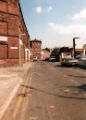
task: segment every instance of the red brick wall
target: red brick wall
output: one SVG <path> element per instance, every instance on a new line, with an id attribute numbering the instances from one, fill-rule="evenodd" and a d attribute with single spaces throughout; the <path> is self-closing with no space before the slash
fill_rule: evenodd
<path id="1" fill-rule="evenodd" d="M 0 22 L 0 34 L 7 35 L 7 22 Z"/>
<path id="2" fill-rule="evenodd" d="M 19 11 L 18 0 L 7 0 L 8 2 L 8 13 L 19 15 Z"/>
<path id="3" fill-rule="evenodd" d="M 8 35 L 13 35 L 18 36 L 19 34 L 19 27 L 18 29 L 19 25 L 19 17 L 18 16 L 8 15 L 8 21 L 7 19 L 8 25 Z"/>
<path id="4" fill-rule="evenodd" d="M 7 3 L 5 2 L 0 1 L 0 11 L 2 11 L 6 12 L 7 10 Z"/>
<path id="5" fill-rule="evenodd" d="M 9 37 L 8 40 L 8 60 L 9 58 L 13 59 L 11 58 L 16 59 L 17 58 L 18 60 L 19 56 L 19 39 L 14 37 Z"/>
<path id="6" fill-rule="evenodd" d="M 6 59 L 7 57 L 7 53 L 8 55 L 7 51 L 7 47 L 9 46 L 5 45 L 0 45 L 0 59 Z"/>
<path id="7" fill-rule="evenodd" d="M 4 2 L 0 1 L 0 36 L 7 36 L 8 40 L 7 42 L 6 42 L 8 46 L 7 48 L 3 45 L 4 46 L 0 47 L 0 51 L 5 51 L 1 53 L 3 54 L 0 54 L 1 58 L 2 57 L 4 52 L 4 57 L 2 58 L 6 58 L 12 61 L 11 63 L 13 63 L 13 58 L 14 60 L 14 64 L 18 62 L 19 60 L 18 61 L 19 57 L 19 36 L 21 36 L 21 34 L 25 34 L 26 35 L 22 36 L 22 40 L 24 44 L 24 46 L 21 46 L 21 58 L 23 62 L 25 58 L 25 46 L 28 47 L 30 46 L 30 37 L 27 30 L 24 20 L 21 9 L 20 4 L 17 2 L 20 0 L 5 0 L 8 2 Z M 6 53 L 7 51 L 7 55 Z"/>

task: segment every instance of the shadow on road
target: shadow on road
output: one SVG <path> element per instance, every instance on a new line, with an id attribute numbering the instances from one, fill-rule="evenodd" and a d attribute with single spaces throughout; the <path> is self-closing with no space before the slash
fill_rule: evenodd
<path id="1" fill-rule="evenodd" d="M 86 66 L 81 66 L 78 68 L 85 70 L 86 70 Z"/>
<path id="2" fill-rule="evenodd" d="M 28 88 L 36 92 L 40 92 L 44 94 L 50 95 L 56 97 L 64 98 L 68 99 L 81 100 L 86 100 L 86 84 L 81 84 L 83 85 L 75 86 L 70 86 L 59 88 L 57 88 L 57 92 L 55 94 L 54 91 L 48 91 L 42 90 L 38 88 L 32 87 L 34 86 L 22 85 L 22 87 Z M 23 98 L 24 97 L 27 96 L 25 94 L 21 94 Z M 28 92 L 27 94 L 29 94 Z"/>
<path id="3" fill-rule="evenodd" d="M 86 76 L 82 76 L 74 75 L 68 75 L 71 77 L 82 78 L 86 78 Z"/>
<path id="4" fill-rule="evenodd" d="M 68 99 L 72 99 L 76 100 L 74 99 L 79 100 L 86 100 L 86 84 L 81 84 L 83 85 L 73 86 L 69 86 L 68 88 L 68 86 L 64 88 L 63 87 L 63 91 L 62 89 L 58 96 L 62 98 Z M 68 90 L 67 91 L 67 89 L 68 89 Z"/>
<path id="5" fill-rule="evenodd" d="M 75 87 L 77 88 L 83 90 L 81 91 L 86 91 L 86 84 L 82 84 L 82 85 Z"/>
<path id="6" fill-rule="evenodd" d="M 77 66 L 68 65 L 64 65 L 58 64 L 59 65 L 55 65 L 55 67 L 66 68 L 72 68 L 70 67 L 76 68 Z"/>
<path id="7" fill-rule="evenodd" d="M 59 95 L 58 96 L 58 97 L 68 99 L 81 100 L 86 100 L 86 98 L 82 97 L 69 96 Z"/>

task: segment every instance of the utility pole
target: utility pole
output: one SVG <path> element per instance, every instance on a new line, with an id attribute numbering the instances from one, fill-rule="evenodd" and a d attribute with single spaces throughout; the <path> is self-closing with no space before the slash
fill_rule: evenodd
<path id="1" fill-rule="evenodd" d="M 78 39 L 80 38 L 78 37 L 74 37 L 73 40 L 73 58 L 75 58 L 75 45 L 76 47 L 75 40 Z"/>

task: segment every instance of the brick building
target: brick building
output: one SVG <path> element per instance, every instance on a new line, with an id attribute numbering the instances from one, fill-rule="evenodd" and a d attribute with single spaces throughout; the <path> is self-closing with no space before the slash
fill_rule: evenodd
<path id="1" fill-rule="evenodd" d="M 38 40 L 39 39 L 35 39 L 31 41 L 30 42 L 31 51 L 32 55 L 32 59 L 34 56 L 37 57 L 39 60 L 41 57 L 41 53 L 42 41 Z"/>
<path id="2" fill-rule="evenodd" d="M 6 65 L 11 64 L 11 65 L 14 64 L 18 64 L 23 62 L 28 61 L 29 57 L 30 38 L 30 36 L 27 29 L 23 16 L 19 0 L 0 0 L 0 63 L 3 64 L 8 64 Z"/>

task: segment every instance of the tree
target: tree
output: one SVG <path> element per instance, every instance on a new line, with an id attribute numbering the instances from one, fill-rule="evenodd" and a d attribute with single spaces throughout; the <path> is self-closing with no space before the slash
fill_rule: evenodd
<path id="1" fill-rule="evenodd" d="M 51 55 L 58 55 L 60 52 L 60 48 L 55 47 L 54 49 L 53 47 L 53 51 L 52 49 Z"/>
<path id="2" fill-rule="evenodd" d="M 54 48 L 53 49 L 51 53 L 51 56 L 55 56 L 58 61 L 60 57 L 60 48 L 56 47 Z"/>
<path id="3" fill-rule="evenodd" d="M 64 47 L 60 48 L 60 53 L 65 52 L 70 52 L 74 49 L 72 48 L 67 47 Z"/>

